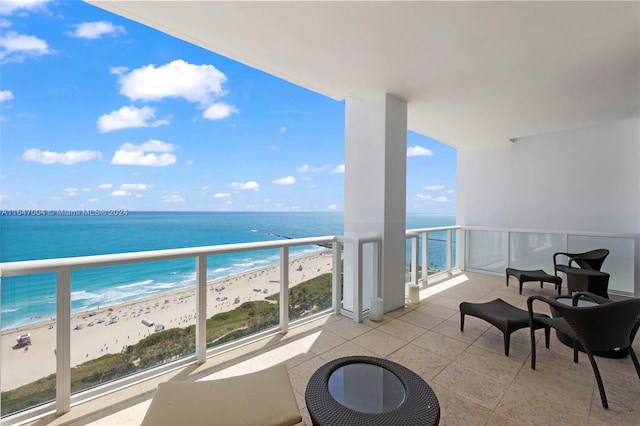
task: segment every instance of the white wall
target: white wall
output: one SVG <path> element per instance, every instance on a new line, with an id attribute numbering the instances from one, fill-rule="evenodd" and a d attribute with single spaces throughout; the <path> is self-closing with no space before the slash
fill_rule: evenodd
<path id="1" fill-rule="evenodd" d="M 458 184 L 457 216 L 459 225 L 505 227 L 535 229 L 622 233 L 640 233 L 640 118 L 602 125 L 522 138 L 512 143 L 507 141 L 489 149 L 467 149 L 458 151 Z"/>

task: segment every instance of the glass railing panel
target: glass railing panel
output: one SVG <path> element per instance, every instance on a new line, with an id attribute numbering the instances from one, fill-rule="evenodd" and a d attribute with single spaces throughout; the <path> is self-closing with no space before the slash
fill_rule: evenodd
<path id="1" fill-rule="evenodd" d="M 428 275 L 436 274 L 447 270 L 448 266 L 447 263 L 447 231 L 428 232 L 428 263 L 427 267 Z"/>
<path id="2" fill-rule="evenodd" d="M 280 273 L 280 252 L 277 248 L 266 250 L 246 251 L 208 256 L 207 261 L 207 347 L 209 348 L 228 343 L 279 325 Z"/>
<path id="3" fill-rule="evenodd" d="M 290 248 L 289 277 L 290 286 L 289 291 L 289 320 L 294 321 L 330 309 L 332 305 L 332 251 L 326 247 L 312 246 L 300 246 Z"/>
<path id="4" fill-rule="evenodd" d="M 461 230 L 457 229 L 455 229 L 451 231 L 452 238 L 451 247 L 452 252 L 451 253 L 451 267 L 454 268 L 458 268 L 460 267 L 457 250 L 457 242 L 459 238 L 459 232 L 461 232 Z"/>
<path id="5" fill-rule="evenodd" d="M 526 270 L 534 270 L 541 269 L 550 274 L 554 275 L 553 264 L 553 254 L 557 252 L 562 251 L 563 239 L 560 234 L 514 232 L 510 233 L 509 266 L 512 268 Z"/>
<path id="6" fill-rule="evenodd" d="M 71 392 L 76 393 L 195 353 L 195 258 L 149 262 L 72 271 L 71 278 Z"/>
<path id="7" fill-rule="evenodd" d="M 467 230 L 467 255 L 466 260 L 468 268 L 487 271 L 491 272 L 504 273 L 507 263 L 507 252 L 506 241 L 504 237 L 504 232 L 500 231 L 474 230 Z"/>
<path id="8" fill-rule="evenodd" d="M 2 417 L 55 400 L 56 393 L 56 275 L 51 273 L 1 278 L 2 318 L 0 378 Z"/>
<path id="9" fill-rule="evenodd" d="M 610 252 L 602 266 L 602 271 L 610 274 L 609 287 L 610 291 L 634 294 L 635 260 L 635 240 L 631 238 L 588 236 L 580 236 L 570 235 L 568 238 L 568 252 L 573 253 L 578 253 L 601 248 L 607 248 Z"/>

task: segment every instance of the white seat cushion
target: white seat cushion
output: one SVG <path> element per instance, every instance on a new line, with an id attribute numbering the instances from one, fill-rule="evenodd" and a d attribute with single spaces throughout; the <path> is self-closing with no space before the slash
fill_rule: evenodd
<path id="1" fill-rule="evenodd" d="M 286 367 L 282 364 L 253 373 L 223 379 L 194 382 L 168 382 L 160 384 L 142 423 L 146 426 L 207 425 L 222 425 L 226 426 L 241 425 L 278 425 L 283 426 L 300 424 L 302 420 Z"/>

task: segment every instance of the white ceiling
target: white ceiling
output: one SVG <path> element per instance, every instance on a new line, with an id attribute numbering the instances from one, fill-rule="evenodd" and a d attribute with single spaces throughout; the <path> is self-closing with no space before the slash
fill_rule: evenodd
<path id="1" fill-rule="evenodd" d="M 390 93 L 408 102 L 410 129 L 459 148 L 470 148 L 506 141 L 510 139 L 640 116 L 640 2 L 277 2 L 155 1 L 89 0 L 90 3 L 335 99 L 353 98 L 364 99 L 371 95 Z"/>

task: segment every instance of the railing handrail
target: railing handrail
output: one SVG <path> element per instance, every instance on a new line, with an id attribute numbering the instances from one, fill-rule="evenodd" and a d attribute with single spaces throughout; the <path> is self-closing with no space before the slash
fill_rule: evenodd
<path id="1" fill-rule="evenodd" d="M 579 236 L 600 237 L 623 238 L 627 238 L 636 239 L 640 238 L 640 233 L 618 233 L 601 231 L 567 230 L 534 229 L 522 228 L 496 227 L 475 226 L 460 226 L 463 230 L 478 231 L 490 231 L 503 232 L 520 233 L 543 234 L 551 234 L 562 235 Z"/>
<path id="2" fill-rule="evenodd" d="M 412 233 L 436 232 L 458 229 L 462 229 L 463 227 L 459 225 L 454 225 L 450 226 L 435 227 L 425 228 L 418 228 L 405 230 L 407 234 Z"/>
<path id="3" fill-rule="evenodd" d="M 243 243 L 158 250 L 132 252 L 87 256 L 19 261 L 0 263 L 0 277 L 5 277 L 57 271 L 64 269 L 79 269 L 144 262 L 168 260 L 207 255 L 224 254 L 228 253 L 305 245 L 329 244 L 337 240 L 337 236 L 322 236 L 320 237 L 312 237 L 270 241 Z"/>

